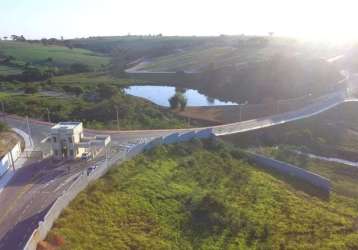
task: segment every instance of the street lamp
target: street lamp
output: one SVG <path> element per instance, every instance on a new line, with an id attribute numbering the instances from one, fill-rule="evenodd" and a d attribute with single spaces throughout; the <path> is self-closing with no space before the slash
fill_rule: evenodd
<path id="1" fill-rule="evenodd" d="M 51 123 L 50 116 L 50 112 L 48 108 L 46 108 L 47 112 L 47 114 L 48 122 Z"/>
<path id="2" fill-rule="evenodd" d="M 243 106 L 247 105 L 248 103 L 248 101 L 244 102 L 246 103 L 239 104 L 239 120 L 241 123 L 242 119 L 242 110 Z"/>
<path id="3" fill-rule="evenodd" d="M 119 129 L 119 111 L 117 106 L 115 107 L 116 113 L 117 127 L 118 131 Z"/>

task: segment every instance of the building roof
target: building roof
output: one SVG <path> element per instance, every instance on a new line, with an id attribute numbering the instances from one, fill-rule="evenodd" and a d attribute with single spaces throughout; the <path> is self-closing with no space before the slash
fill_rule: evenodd
<path id="1" fill-rule="evenodd" d="M 72 130 L 76 128 L 76 127 L 81 125 L 81 122 L 61 122 L 57 124 L 50 129 L 55 130 L 59 129 L 63 130 Z"/>

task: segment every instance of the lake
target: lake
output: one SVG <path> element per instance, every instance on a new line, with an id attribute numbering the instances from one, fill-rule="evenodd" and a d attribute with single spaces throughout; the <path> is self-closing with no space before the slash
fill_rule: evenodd
<path id="1" fill-rule="evenodd" d="M 162 106 L 169 107 L 169 103 L 168 99 L 174 95 L 176 88 L 168 86 L 131 86 L 124 89 L 125 93 L 135 96 L 144 98 L 149 100 L 154 103 Z M 187 104 L 188 107 L 199 106 L 209 106 L 232 105 L 237 105 L 237 103 L 220 101 L 221 100 L 210 98 L 200 93 L 196 90 L 190 89 L 186 89 L 184 93 L 188 101 Z"/>

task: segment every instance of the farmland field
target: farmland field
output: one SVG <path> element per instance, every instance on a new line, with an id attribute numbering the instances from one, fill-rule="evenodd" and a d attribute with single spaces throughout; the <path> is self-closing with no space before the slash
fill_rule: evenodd
<path id="1" fill-rule="evenodd" d="M 65 47 L 57 46 L 45 46 L 41 44 L 32 44 L 24 42 L 12 42 L 0 41 L 0 53 L 7 56 L 12 55 L 16 61 L 27 62 L 36 65 L 43 65 L 50 56 L 53 60 L 54 65 L 61 66 L 67 66 L 74 63 L 84 63 L 94 68 L 98 68 L 109 63 L 109 59 L 106 57 L 87 50 L 81 49 L 70 49 Z"/>

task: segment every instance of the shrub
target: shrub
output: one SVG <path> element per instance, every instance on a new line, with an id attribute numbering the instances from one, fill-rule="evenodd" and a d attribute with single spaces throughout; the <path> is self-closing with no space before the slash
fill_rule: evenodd
<path id="1" fill-rule="evenodd" d="M 24 89 L 24 93 L 29 94 L 33 94 L 38 92 L 38 87 L 36 85 L 28 84 L 27 84 Z"/>

